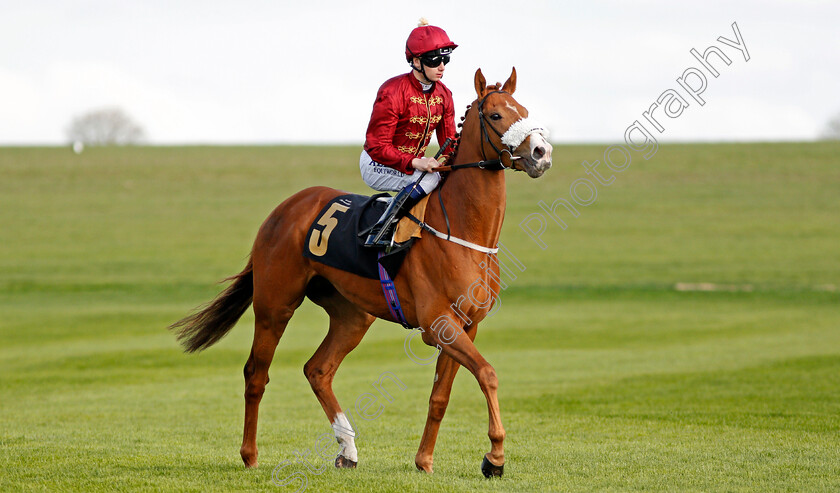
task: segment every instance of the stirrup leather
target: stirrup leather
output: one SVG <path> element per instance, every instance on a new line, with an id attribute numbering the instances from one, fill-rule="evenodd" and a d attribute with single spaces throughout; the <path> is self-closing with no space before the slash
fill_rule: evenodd
<path id="1" fill-rule="evenodd" d="M 375 225 L 371 228 L 370 233 L 365 242 L 365 247 L 389 247 L 394 243 L 392 238 L 395 231 L 395 226 L 404 213 L 411 209 L 422 196 L 417 198 L 411 196 L 408 186 L 399 192 L 392 200 L 385 211 Z"/>

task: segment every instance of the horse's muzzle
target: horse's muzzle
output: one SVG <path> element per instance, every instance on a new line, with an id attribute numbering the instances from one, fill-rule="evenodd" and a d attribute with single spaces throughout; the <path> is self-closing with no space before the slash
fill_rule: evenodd
<path id="1" fill-rule="evenodd" d="M 530 140 L 530 155 L 526 162 L 525 170 L 528 175 L 533 178 L 537 178 L 541 176 L 551 167 L 552 161 L 552 146 L 540 134 L 532 134 Z"/>

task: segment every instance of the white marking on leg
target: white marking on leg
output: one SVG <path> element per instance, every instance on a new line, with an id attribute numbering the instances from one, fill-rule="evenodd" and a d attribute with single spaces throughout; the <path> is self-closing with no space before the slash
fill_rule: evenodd
<path id="1" fill-rule="evenodd" d="M 342 446 L 339 454 L 354 462 L 358 462 L 357 450 L 354 441 L 355 433 L 349 421 L 343 412 L 339 412 L 332 423 L 332 427 L 338 443 Z"/>

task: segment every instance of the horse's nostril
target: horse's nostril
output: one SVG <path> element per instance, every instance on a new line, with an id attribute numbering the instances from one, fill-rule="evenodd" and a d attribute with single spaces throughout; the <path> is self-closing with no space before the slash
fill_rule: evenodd
<path id="1" fill-rule="evenodd" d="M 538 146 L 533 150 L 532 154 L 533 158 L 537 160 L 541 159 L 545 154 L 546 152 L 544 147 L 542 146 Z"/>

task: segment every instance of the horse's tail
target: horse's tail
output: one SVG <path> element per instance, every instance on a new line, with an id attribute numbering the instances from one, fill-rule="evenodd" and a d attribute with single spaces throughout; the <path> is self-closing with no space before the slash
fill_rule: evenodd
<path id="1" fill-rule="evenodd" d="M 222 281 L 234 281 L 223 292 L 199 311 L 188 316 L 171 325 L 169 329 L 177 332 L 177 339 L 183 346 L 186 352 L 193 352 L 202 350 L 216 343 L 229 332 L 253 301 L 253 261 L 249 259 L 248 263 L 243 271 Z"/>

